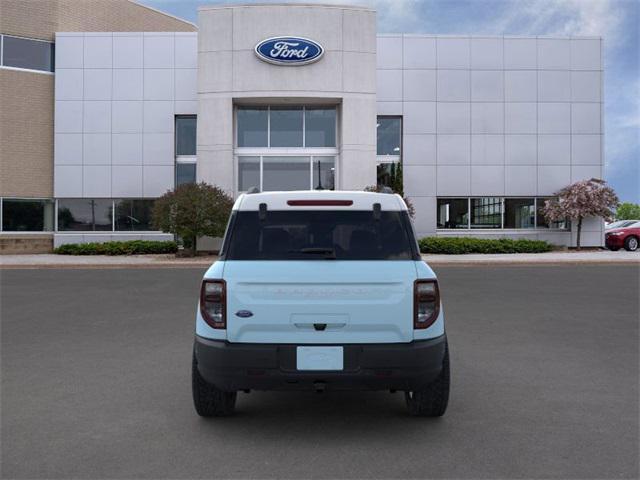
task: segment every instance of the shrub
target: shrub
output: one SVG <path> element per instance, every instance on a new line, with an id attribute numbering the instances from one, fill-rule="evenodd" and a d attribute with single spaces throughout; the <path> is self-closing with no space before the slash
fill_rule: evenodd
<path id="1" fill-rule="evenodd" d="M 175 253 L 177 250 L 177 243 L 172 241 L 131 240 L 133 241 L 115 241 L 100 243 L 66 244 L 55 248 L 53 253 L 67 255 L 123 255 L 146 254 L 156 254 Z"/>
<path id="2" fill-rule="evenodd" d="M 465 254 L 480 253 L 484 254 L 493 253 L 539 253 L 551 251 L 553 247 L 550 243 L 540 240 L 519 239 L 515 240 L 506 238 L 494 239 L 486 239 L 467 237 L 426 237 L 419 240 L 420 252 L 428 254 Z"/>
<path id="3" fill-rule="evenodd" d="M 217 237 L 223 236 L 234 202 L 232 198 L 222 189 L 202 182 L 179 185 L 174 191 L 169 191 L 155 201 L 152 222 L 155 228 L 162 231 L 177 234 L 182 240 L 186 248 L 195 256 L 197 248 L 197 239 L 204 236 Z"/>

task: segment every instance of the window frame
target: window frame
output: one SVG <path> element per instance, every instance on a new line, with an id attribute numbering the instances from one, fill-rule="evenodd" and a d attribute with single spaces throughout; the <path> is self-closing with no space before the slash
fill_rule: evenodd
<path id="1" fill-rule="evenodd" d="M 266 149 L 275 150 L 306 150 L 315 149 L 338 150 L 339 136 L 339 116 L 338 105 L 316 104 L 297 104 L 293 105 L 279 104 L 259 105 L 241 104 L 239 105 L 234 105 L 234 150 L 238 151 L 251 150 L 262 150 Z M 271 108 L 283 109 L 288 107 L 294 109 L 299 108 L 302 112 L 302 146 L 298 147 L 271 147 Z M 267 114 L 267 129 L 266 133 L 267 139 L 267 145 L 258 147 L 240 147 L 238 140 L 238 111 L 244 108 L 248 109 L 255 108 L 266 108 Z M 335 145 L 331 147 L 306 147 L 306 108 L 313 109 L 318 109 L 322 108 L 335 110 L 335 119 L 334 130 Z"/>
<path id="2" fill-rule="evenodd" d="M 237 194 L 245 193 L 249 190 L 240 190 L 239 184 L 240 178 L 240 157 L 257 157 L 259 166 L 259 184 L 251 187 L 257 187 L 262 193 L 264 184 L 264 162 L 265 158 L 276 157 L 307 157 L 309 166 L 309 190 L 314 190 L 313 186 L 314 164 L 314 159 L 334 158 L 334 191 L 337 183 L 337 166 L 338 158 L 337 154 L 330 154 L 323 152 L 318 154 L 310 153 L 294 152 L 280 153 L 270 152 L 267 154 L 256 153 L 236 153 L 235 158 L 235 182 L 234 189 Z"/>
<path id="3" fill-rule="evenodd" d="M 378 130 L 376 125 L 376 184 L 377 186 L 377 178 L 379 165 L 396 163 L 394 164 L 402 165 L 403 157 L 403 133 L 404 123 L 402 115 L 376 115 L 376 124 L 378 124 L 378 119 L 398 119 L 400 122 L 399 143 L 400 153 L 397 155 L 379 155 L 377 151 L 377 136 Z"/>
<path id="4" fill-rule="evenodd" d="M 248 190 L 240 190 L 240 157 L 258 157 L 259 169 L 259 185 L 254 186 L 262 190 L 264 183 L 264 159 L 270 157 L 309 157 L 309 190 L 313 190 L 313 173 L 314 159 L 321 157 L 334 157 L 334 190 L 339 183 L 339 130 L 340 114 L 339 105 L 333 104 L 302 104 L 289 105 L 276 103 L 272 105 L 248 104 L 234 104 L 234 153 L 234 183 L 233 188 L 236 195 L 246 192 Z M 281 107 L 301 108 L 303 123 L 303 147 L 271 147 L 271 107 Z M 267 108 L 267 146 L 257 147 L 238 147 L 238 111 L 243 108 Z M 335 110 L 335 147 L 306 147 L 306 108 L 313 109 L 323 108 Z"/>
<path id="5" fill-rule="evenodd" d="M 40 197 L 22 197 L 6 196 L 4 197 L 0 197 L 0 233 L 27 235 L 50 234 L 55 233 L 57 225 L 57 202 L 54 198 Z M 30 230 L 26 231 L 14 230 L 5 230 L 4 227 L 4 212 L 3 214 L 5 200 L 12 201 L 22 201 L 26 202 L 30 201 L 39 202 L 37 201 L 50 203 L 53 207 L 52 213 L 53 217 L 50 230 Z M 43 220 L 43 228 L 45 224 Z"/>
<path id="6" fill-rule="evenodd" d="M 64 197 L 64 198 L 55 198 L 54 221 L 54 229 L 48 233 L 53 233 L 63 235 L 92 234 L 101 234 L 105 235 L 109 234 L 128 235 L 136 235 L 150 233 L 152 234 L 167 233 L 160 230 L 139 230 L 135 231 L 125 230 L 116 230 L 116 202 L 123 200 L 149 200 L 153 201 L 157 200 L 157 197 L 152 198 L 136 197 L 101 198 L 97 197 Z M 112 214 L 111 230 L 102 230 L 98 231 L 88 230 L 66 230 L 60 231 L 58 228 L 58 216 L 59 200 L 103 200 L 111 202 Z"/>
<path id="7" fill-rule="evenodd" d="M 197 183 L 197 115 L 195 114 L 174 115 L 174 159 L 175 157 L 174 165 L 174 188 L 178 188 L 178 164 L 195 164 L 196 167 L 194 183 Z M 178 155 L 178 132 L 177 123 L 180 118 L 193 118 L 196 123 L 195 155 Z"/>
<path id="8" fill-rule="evenodd" d="M 48 75 L 55 75 L 55 42 L 46 40 L 7 34 L 0 34 L 0 69 L 43 74 Z M 51 70 L 32 69 L 30 68 L 19 67 L 4 65 L 4 49 L 5 45 L 4 38 L 7 37 L 15 38 L 25 40 L 40 42 L 49 44 L 52 48 L 51 63 Z"/>
<path id="9" fill-rule="evenodd" d="M 398 155 L 384 155 L 378 154 L 377 149 L 377 143 L 378 138 L 377 135 L 378 131 L 376 126 L 376 156 L 377 162 L 382 163 L 391 163 L 395 161 L 401 160 L 403 155 L 403 135 L 404 123 L 402 115 L 376 115 L 376 125 L 379 119 L 398 119 L 400 123 L 399 138 L 399 145 L 400 151 Z"/>
<path id="10" fill-rule="evenodd" d="M 544 227 L 538 226 L 538 202 L 553 197 L 523 196 L 497 196 L 440 196 L 436 197 L 436 231 L 442 233 L 455 231 L 492 232 L 500 231 L 535 232 L 572 232 L 570 219 L 565 221 L 565 227 L 561 228 L 557 227 Z M 500 198 L 501 208 L 501 222 L 500 227 L 490 228 L 472 228 L 471 224 L 472 214 L 471 199 L 480 199 L 483 198 Z M 452 229 L 437 227 L 438 201 L 441 199 L 466 199 L 468 216 L 466 228 Z M 533 199 L 535 212 L 534 219 L 534 227 L 517 228 L 505 228 L 505 199 Z"/>

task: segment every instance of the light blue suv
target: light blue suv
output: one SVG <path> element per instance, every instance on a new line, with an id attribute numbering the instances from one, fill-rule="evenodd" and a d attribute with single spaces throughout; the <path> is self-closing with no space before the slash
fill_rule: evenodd
<path id="1" fill-rule="evenodd" d="M 193 399 L 197 413 L 202 416 L 224 416 L 233 413 L 238 391 L 263 390 L 404 390 L 409 413 L 422 416 L 442 416 L 446 410 L 449 393 L 449 356 L 438 283 L 435 274 L 421 258 L 406 205 L 399 195 L 363 192 L 300 191 L 244 194 L 235 202 L 219 258 L 204 275 L 197 312 L 192 374 Z"/>

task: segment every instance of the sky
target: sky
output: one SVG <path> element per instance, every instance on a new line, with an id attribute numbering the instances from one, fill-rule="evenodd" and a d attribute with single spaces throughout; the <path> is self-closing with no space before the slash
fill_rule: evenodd
<path id="1" fill-rule="evenodd" d="M 605 84 L 605 178 L 616 191 L 621 201 L 640 202 L 640 1 L 634 0 L 337 0 L 322 0 L 317 3 L 364 4 L 377 9 L 378 33 L 464 34 L 477 35 L 573 35 L 602 36 L 604 40 Z M 238 2 L 203 0 L 137 0 L 141 3 L 197 24 L 197 6 L 220 3 L 253 3 L 245 0 Z M 314 0 L 305 0 L 301 3 L 312 3 Z M 271 3 L 264 0 L 259 3 Z"/>

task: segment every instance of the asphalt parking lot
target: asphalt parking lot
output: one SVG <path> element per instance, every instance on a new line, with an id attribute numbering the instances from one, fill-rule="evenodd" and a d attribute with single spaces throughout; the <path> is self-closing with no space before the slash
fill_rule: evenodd
<path id="1" fill-rule="evenodd" d="M 639 270 L 637 266 L 489 266 L 437 268 L 445 303 L 452 364 L 452 389 L 449 410 L 443 419 L 418 419 L 407 416 L 400 393 L 253 393 L 240 395 L 235 418 L 205 420 L 196 416 L 191 404 L 190 373 L 193 316 L 202 269 L 0 270 L 1 318 L 1 462 L 3 478 L 522 478 L 638 478 L 639 382 Z"/>

